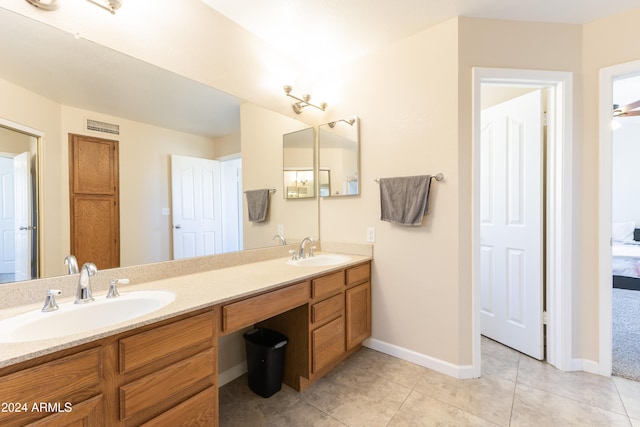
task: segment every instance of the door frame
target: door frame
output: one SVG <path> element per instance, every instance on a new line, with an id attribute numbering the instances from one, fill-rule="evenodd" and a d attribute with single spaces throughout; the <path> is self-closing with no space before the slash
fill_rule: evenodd
<path id="1" fill-rule="evenodd" d="M 612 276 L 611 245 L 612 219 L 612 144 L 613 140 L 611 127 L 613 98 L 613 81 L 620 78 L 629 77 L 640 74 L 640 60 L 624 63 L 600 69 L 599 84 L 599 200 L 599 213 L 598 249 L 599 281 L 599 304 L 599 354 L 598 373 L 609 377 L 612 372 Z"/>
<path id="2" fill-rule="evenodd" d="M 572 348 L 572 213 L 573 103 L 573 73 L 560 71 L 529 70 L 474 67 L 472 71 L 472 271 L 472 370 L 475 377 L 481 376 L 481 354 L 480 225 L 480 152 L 481 130 L 481 88 L 483 83 L 501 83 L 550 89 L 548 119 L 545 196 L 546 208 L 544 213 L 546 225 L 545 248 L 546 273 L 545 271 L 547 325 L 545 341 L 547 362 L 562 370 L 571 370 Z"/>
<path id="3" fill-rule="evenodd" d="M 45 229 L 46 216 L 41 213 L 45 210 L 44 191 L 40 190 L 44 188 L 44 171 L 42 170 L 44 149 L 43 144 L 45 136 L 44 132 L 34 128 L 0 117 L 0 127 L 30 136 L 36 140 L 35 166 L 36 174 L 35 182 L 31 184 L 34 189 L 34 193 L 32 196 L 32 205 L 30 214 L 34 223 L 31 224 L 33 228 L 32 233 L 35 233 L 35 237 L 31 236 L 32 246 L 32 279 L 40 278 L 42 274 L 42 266 L 46 265 L 46 255 L 43 249 L 45 246 L 45 235 L 40 231 Z"/>

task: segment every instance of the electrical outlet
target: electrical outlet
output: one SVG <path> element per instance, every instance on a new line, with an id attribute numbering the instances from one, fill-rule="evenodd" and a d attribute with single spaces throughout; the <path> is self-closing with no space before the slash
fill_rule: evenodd
<path id="1" fill-rule="evenodd" d="M 367 239 L 366 237 L 367 242 L 371 242 L 371 243 L 375 242 L 375 228 L 373 227 L 368 227 L 367 230 Z"/>

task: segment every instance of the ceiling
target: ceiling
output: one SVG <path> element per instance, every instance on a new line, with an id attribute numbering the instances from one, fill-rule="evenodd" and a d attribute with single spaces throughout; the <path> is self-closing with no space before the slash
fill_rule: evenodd
<path id="1" fill-rule="evenodd" d="M 375 50 L 380 47 L 418 33 L 436 24 L 457 16 L 560 23 L 582 24 L 639 7 L 639 0 L 406 0 L 233 0 L 201 0 L 241 26 L 287 54 L 315 68 L 323 63 L 342 63 Z"/>

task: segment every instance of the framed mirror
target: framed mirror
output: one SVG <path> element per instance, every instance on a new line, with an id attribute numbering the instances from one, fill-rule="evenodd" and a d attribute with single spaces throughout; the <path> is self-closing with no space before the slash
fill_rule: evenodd
<path id="1" fill-rule="evenodd" d="M 289 199 L 315 198 L 315 171 L 314 167 L 315 161 L 315 128 L 307 128 L 301 130 L 283 135 L 283 168 L 284 198 Z"/>
<path id="2" fill-rule="evenodd" d="M 318 147 L 319 167 L 318 175 L 320 197 L 352 196 L 360 193 L 360 185 L 359 178 L 360 172 L 359 151 L 360 147 L 359 134 L 359 121 L 357 117 L 353 116 L 327 123 L 319 126 Z"/>

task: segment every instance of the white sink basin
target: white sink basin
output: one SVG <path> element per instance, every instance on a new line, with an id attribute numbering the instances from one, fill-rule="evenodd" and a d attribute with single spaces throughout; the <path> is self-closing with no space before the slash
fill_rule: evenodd
<path id="1" fill-rule="evenodd" d="M 300 266 L 331 266 L 341 264 L 350 261 L 350 257 L 346 255 L 336 254 L 321 254 L 312 257 L 297 259 L 299 260 L 288 260 L 287 263 L 291 265 Z"/>
<path id="2" fill-rule="evenodd" d="M 132 292 L 122 292 L 119 297 L 111 299 L 100 297 L 93 302 L 84 304 L 75 304 L 71 302 L 60 304 L 58 310 L 52 312 L 32 311 L 0 321 L 0 342 L 25 342 L 64 337 L 105 327 L 133 319 L 157 310 L 171 303 L 175 298 L 175 293 L 164 291 L 136 291 Z"/>

